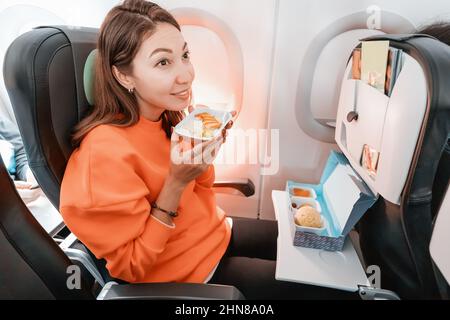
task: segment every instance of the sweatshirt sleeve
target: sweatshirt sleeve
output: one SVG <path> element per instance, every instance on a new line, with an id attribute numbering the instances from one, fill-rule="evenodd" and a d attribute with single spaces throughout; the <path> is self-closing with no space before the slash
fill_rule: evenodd
<path id="1" fill-rule="evenodd" d="M 69 162 L 64 179 L 61 194 L 61 206 L 60 210 L 68 227 L 98 258 L 105 258 L 111 276 L 130 282 L 138 282 L 147 274 L 154 264 L 159 254 L 164 250 L 173 228 L 159 221 L 150 215 L 149 191 L 146 185 L 136 172 L 134 164 L 135 160 L 133 154 L 129 154 L 118 145 L 113 149 L 104 147 L 100 143 L 86 146 L 84 152 L 77 155 Z"/>
<path id="2" fill-rule="evenodd" d="M 206 171 L 196 178 L 196 184 L 206 188 L 212 188 L 214 184 L 215 180 L 215 169 L 213 164 L 211 164 Z"/>

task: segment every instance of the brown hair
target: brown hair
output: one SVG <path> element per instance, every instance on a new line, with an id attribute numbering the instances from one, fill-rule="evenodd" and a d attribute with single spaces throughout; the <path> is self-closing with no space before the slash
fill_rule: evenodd
<path id="1" fill-rule="evenodd" d="M 93 129 L 102 124 L 109 124 L 122 127 L 133 126 L 139 119 L 139 110 L 136 97 L 120 84 L 113 75 L 113 66 L 117 67 L 122 73 L 130 73 L 132 68 L 132 61 L 137 53 L 143 41 L 154 32 L 158 23 L 169 23 L 181 31 L 180 26 L 171 14 L 156 4 L 145 0 L 127 0 L 110 10 L 101 26 L 97 44 L 98 53 L 96 58 L 95 71 L 96 77 L 94 86 L 95 104 L 90 112 L 75 128 L 73 139 L 73 146 L 78 147 L 85 136 Z M 180 111 L 171 111 L 165 110 L 162 115 L 162 124 L 168 138 L 171 134 L 171 128 L 183 119 L 184 114 Z"/>
<path id="2" fill-rule="evenodd" d="M 436 22 L 432 24 L 423 27 L 419 30 L 416 32 L 422 34 L 426 34 L 434 37 L 440 41 L 450 46 L 450 22 L 442 21 L 440 22 Z"/>

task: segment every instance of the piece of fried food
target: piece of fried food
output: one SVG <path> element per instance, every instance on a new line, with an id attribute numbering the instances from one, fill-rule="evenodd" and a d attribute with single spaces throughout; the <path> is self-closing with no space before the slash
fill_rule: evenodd
<path id="1" fill-rule="evenodd" d="M 222 126 L 222 122 L 221 122 L 214 116 L 206 112 L 205 112 L 195 115 L 195 118 L 199 119 L 202 121 L 203 127 L 202 137 L 206 137 L 208 138 L 213 136 L 214 135 L 214 131 L 218 129 Z"/>

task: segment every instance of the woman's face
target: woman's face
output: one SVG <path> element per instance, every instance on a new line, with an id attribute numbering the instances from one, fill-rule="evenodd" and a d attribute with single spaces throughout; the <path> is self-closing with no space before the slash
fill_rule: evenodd
<path id="1" fill-rule="evenodd" d="M 162 23 L 157 25 L 156 31 L 148 38 L 143 42 L 139 50 L 132 63 L 132 79 L 140 110 L 143 115 L 159 115 L 165 110 L 180 111 L 187 107 L 190 101 L 191 90 L 191 86 L 195 76 L 194 70 L 190 60 L 187 45 L 180 31 L 169 23 Z"/>

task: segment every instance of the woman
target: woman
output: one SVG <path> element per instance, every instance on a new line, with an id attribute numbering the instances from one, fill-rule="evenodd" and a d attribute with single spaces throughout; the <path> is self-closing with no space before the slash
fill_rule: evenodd
<path id="1" fill-rule="evenodd" d="M 328 291 L 315 289 L 304 290 L 305 286 L 274 280 L 275 269 L 277 228 L 276 222 L 236 218 L 230 223 L 221 209 L 217 207 L 212 187 L 214 180 L 214 166 L 207 163 L 195 164 L 178 164 L 173 155 L 180 152 L 179 136 L 170 130 L 184 117 L 182 112 L 189 104 L 194 71 L 189 59 L 189 52 L 177 22 L 167 11 L 150 2 L 139 0 L 126 0 L 123 4 L 115 7 L 108 14 L 100 29 L 95 84 L 96 102 L 92 112 L 76 128 L 74 142 L 77 147 L 69 160 L 62 185 L 60 210 L 69 228 L 98 258 L 105 258 L 111 276 L 130 282 L 205 282 L 234 285 L 248 298 L 281 298 L 324 297 Z M 195 152 L 209 152 L 214 157 L 226 136 L 226 130 L 221 137 L 195 147 Z"/>

